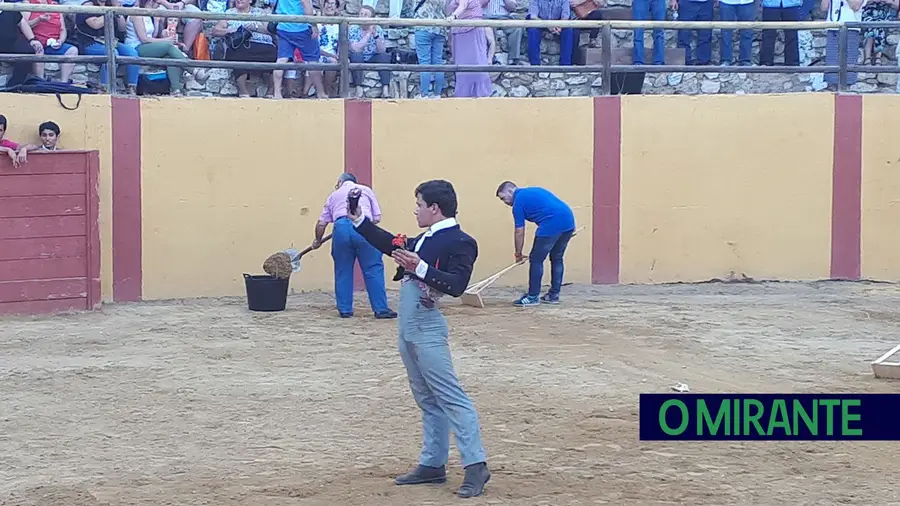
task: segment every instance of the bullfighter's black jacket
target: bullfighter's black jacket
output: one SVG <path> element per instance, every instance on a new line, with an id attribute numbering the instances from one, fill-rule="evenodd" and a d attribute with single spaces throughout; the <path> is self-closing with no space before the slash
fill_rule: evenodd
<path id="1" fill-rule="evenodd" d="M 419 257 L 428 267 L 423 277 L 414 272 L 407 272 L 400 266 L 394 280 L 398 281 L 407 275 L 422 281 L 428 286 L 445 294 L 455 297 L 461 296 L 469 284 L 478 252 L 478 246 L 474 238 L 463 232 L 458 224 L 439 229 L 425 239 L 418 252 Z M 390 255 L 395 248 L 402 247 L 410 251 L 415 251 L 415 247 L 421 237 L 430 231 L 423 232 L 414 238 L 406 239 L 404 246 L 395 246 L 395 236 L 376 225 L 367 218 L 356 226 L 357 232 L 371 244 L 386 255 Z"/>

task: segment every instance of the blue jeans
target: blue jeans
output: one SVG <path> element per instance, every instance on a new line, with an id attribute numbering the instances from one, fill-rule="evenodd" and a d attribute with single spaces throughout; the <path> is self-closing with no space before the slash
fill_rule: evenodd
<path id="1" fill-rule="evenodd" d="M 551 265 L 551 285 L 548 294 L 552 296 L 558 296 L 561 289 L 564 271 L 563 259 L 568 243 L 575 231 L 569 231 L 557 235 L 538 237 L 534 238 L 532 249 L 529 255 L 530 266 L 528 295 L 534 297 L 539 296 L 543 274 L 543 265 L 549 254 Z"/>
<path id="2" fill-rule="evenodd" d="M 559 65 L 565 66 L 572 65 L 572 58 L 576 43 L 576 30 L 572 28 L 563 28 L 560 34 L 560 56 Z M 527 28 L 528 46 L 528 52 L 529 60 L 531 65 L 541 65 L 541 43 L 544 29 L 538 28 Z M 529 14 L 526 19 L 533 19 Z"/>
<path id="3" fill-rule="evenodd" d="M 816 0 L 804 0 L 800 8 L 799 17 L 798 21 L 806 21 L 810 19 L 813 11 L 819 2 Z"/>
<path id="4" fill-rule="evenodd" d="M 755 21 L 756 7 L 754 3 L 738 5 L 727 4 L 720 2 L 719 6 L 720 10 L 720 16 L 722 21 Z M 753 30 L 739 30 L 739 63 L 743 65 L 749 65 L 752 63 L 751 58 L 751 52 L 753 40 Z M 723 29 L 721 32 L 721 46 L 720 51 L 721 63 L 726 64 L 730 64 L 734 62 L 733 53 L 733 30 L 729 29 L 727 30 Z"/>
<path id="5" fill-rule="evenodd" d="M 135 65 L 124 65 L 125 71 L 125 82 L 127 86 L 137 86 L 139 71 L 139 66 Z M 95 42 L 84 48 L 85 55 L 97 56 L 106 54 L 106 48 L 103 43 Z M 118 56 L 133 57 L 138 57 L 136 49 L 122 43 L 117 43 L 115 52 Z M 102 64 L 100 68 L 100 84 L 107 84 L 107 64 Z"/>
<path id="6" fill-rule="evenodd" d="M 764 7 L 762 11 L 762 18 L 763 22 L 772 21 L 776 22 L 785 21 L 800 21 L 801 7 Z M 784 66 L 800 66 L 798 30 L 784 30 Z M 762 35 L 759 54 L 760 65 L 774 65 L 774 55 L 777 30 L 764 29 Z M 850 46 L 855 52 L 857 46 Z"/>
<path id="7" fill-rule="evenodd" d="M 354 272 L 354 264 L 358 259 L 364 278 L 365 284 L 372 310 L 377 314 L 385 313 L 390 311 L 387 301 L 382 253 L 364 239 L 355 229 L 351 221 L 346 218 L 340 218 L 334 223 L 331 250 L 334 263 L 336 307 L 341 314 L 350 314 L 353 310 Z"/>
<path id="8" fill-rule="evenodd" d="M 678 47 L 685 49 L 686 64 L 709 65 L 711 58 L 711 51 L 712 29 L 701 29 L 697 30 L 678 30 Z M 713 21 L 713 0 L 697 1 L 683 0 L 678 3 L 679 15 L 679 21 Z M 696 54 L 692 57 L 691 47 L 694 31 L 697 35 Z"/>
<path id="9" fill-rule="evenodd" d="M 632 16 L 634 20 L 642 20 L 665 21 L 667 9 L 666 0 L 633 0 L 632 7 Z M 653 29 L 653 64 L 660 65 L 665 64 L 665 33 L 663 29 Z M 644 65 L 644 29 L 634 29 L 633 54 L 633 64 L 638 65 Z"/>
<path id="10" fill-rule="evenodd" d="M 422 413 L 423 445 L 419 459 L 419 464 L 431 467 L 439 467 L 447 465 L 450 445 L 449 434 L 453 430 L 463 467 L 486 461 L 486 453 L 483 447 L 478 414 L 473 403 L 461 386 L 455 372 L 448 342 L 449 333 L 446 320 L 437 307 L 427 308 L 418 301 L 424 294 L 416 282 L 404 282 L 401 286 L 398 329 L 398 346 L 401 358 L 406 369 L 409 385 L 413 396 Z"/>
<path id="11" fill-rule="evenodd" d="M 447 38 L 443 35 L 424 30 L 416 30 L 414 35 L 416 52 L 419 64 L 429 65 L 427 64 L 439 65 L 444 63 L 444 49 Z M 445 76 L 444 72 L 420 72 L 420 92 L 423 97 L 428 95 L 439 96 L 444 88 Z M 430 92 L 432 81 L 434 84 L 434 91 Z"/>

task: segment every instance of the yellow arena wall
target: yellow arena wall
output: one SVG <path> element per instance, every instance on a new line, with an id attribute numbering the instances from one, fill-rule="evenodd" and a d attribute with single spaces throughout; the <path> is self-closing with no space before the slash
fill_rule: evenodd
<path id="1" fill-rule="evenodd" d="M 120 301 L 244 295 L 243 273 L 261 273 L 261 262 L 275 250 L 308 247 L 321 209 L 340 172 L 348 170 L 373 187 L 383 208 L 384 226 L 393 232 L 416 234 L 413 188 L 423 181 L 437 177 L 453 181 L 459 196 L 459 220 L 481 246 L 473 283 L 513 263 L 512 210 L 494 196 L 501 181 L 548 187 L 571 205 L 583 230 L 569 245 L 565 281 L 577 283 L 667 283 L 750 277 L 757 280 L 900 279 L 899 176 L 894 168 L 900 161 L 892 140 L 900 111 L 900 97 L 808 93 L 784 95 L 706 96 L 643 96 L 519 99 L 459 99 L 432 101 L 145 99 L 85 95 L 76 111 L 66 111 L 54 97 L 0 95 L 0 112 L 10 119 L 9 137 L 20 142 L 37 142 L 36 125 L 48 119 L 61 124 L 63 147 L 100 151 L 100 217 L 103 301 Z M 292 290 L 333 290 L 333 269 L 328 245 L 304 258 L 302 272 L 292 278 Z M 500 279 L 497 286 L 526 286 L 526 266 Z M 386 257 L 386 277 L 391 278 L 395 264 Z M 525 252 L 530 248 L 534 227 L 529 225 Z"/>
<path id="2" fill-rule="evenodd" d="M 828 279 L 830 263 L 834 97 L 827 94 L 795 94 L 787 95 L 703 96 L 627 96 L 622 99 L 621 187 L 621 283 L 691 282 L 742 275 L 758 279 Z"/>
<path id="3" fill-rule="evenodd" d="M 863 98 L 862 123 L 862 150 L 861 261 L 863 278 L 900 281 L 900 146 L 897 139 L 900 132 L 900 97 L 889 95 L 874 95 Z"/>
<path id="4" fill-rule="evenodd" d="M 409 235 L 419 233 L 413 214 L 415 202 L 414 189 L 419 183 L 431 179 L 447 179 L 453 183 L 459 198 L 458 218 L 464 230 L 478 241 L 479 251 L 472 282 L 488 277 L 514 262 L 512 210 L 494 195 L 500 183 L 508 179 L 522 186 L 540 185 L 548 188 L 572 206 L 578 227 L 586 226 L 571 242 L 566 257 L 566 281 L 589 284 L 591 275 L 592 165 L 592 111 L 590 98 L 493 100 L 379 101 L 372 105 L 373 185 L 383 209 L 384 228 Z M 496 286 L 527 286 L 527 269 L 524 265 L 497 281 Z M 534 227 L 528 223 L 525 247 L 526 255 L 530 248 Z M 390 280 L 395 270 L 395 264 L 387 258 L 386 275 Z"/>
<path id="5" fill-rule="evenodd" d="M 59 146 L 64 149 L 83 150 L 98 150 L 100 161 L 99 194 L 100 202 L 99 212 L 101 247 L 101 288 L 103 300 L 112 300 L 112 267 L 113 263 L 112 230 L 112 132 L 110 96 L 106 95 L 83 95 L 77 107 L 78 97 L 71 95 L 62 95 L 63 104 L 75 110 L 64 109 L 55 95 L 32 95 L 1 93 L 0 98 L 0 114 L 5 115 L 9 123 L 5 138 L 24 144 L 41 144 L 37 126 L 46 121 L 55 121 L 60 127 L 61 133 Z"/>
<path id="6" fill-rule="evenodd" d="M 142 299 L 237 295 L 244 294 L 243 273 L 262 274 L 262 263 L 269 254 L 289 247 L 306 248 L 312 241 L 314 227 L 325 200 L 343 169 L 343 111 L 341 101 L 288 101 L 208 99 L 150 100 L 142 102 L 142 248 L 143 268 Z M 302 259 L 302 271 L 291 278 L 293 290 L 326 289 L 332 287 L 332 267 L 328 246 Z"/>

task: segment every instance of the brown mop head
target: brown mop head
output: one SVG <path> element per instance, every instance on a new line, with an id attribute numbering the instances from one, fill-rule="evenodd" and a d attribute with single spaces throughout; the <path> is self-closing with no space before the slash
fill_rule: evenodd
<path id="1" fill-rule="evenodd" d="M 267 258 L 263 264 L 263 270 L 270 275 L 280 279 L 286 279 L 290 277 L 292 273 L 292 266 L 290 258 L 288 254 L 283 252 L 279 252 L 271 255 Z"/>

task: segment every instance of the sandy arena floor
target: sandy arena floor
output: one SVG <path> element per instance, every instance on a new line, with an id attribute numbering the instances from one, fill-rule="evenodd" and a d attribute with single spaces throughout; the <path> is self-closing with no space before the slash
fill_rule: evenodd
<path id="1" fill-rule="evenodd" d="M 396 322 L 365 318 L 337 319 L 327 293 L 292 296 L 285 314 L 250 314 L 242 298 L 107 306 L 101 313 L 42 318 L 0 318 L 0 504 L 53 506 L 122 505 L 417 505 L 460 504 L 453 494 L 462 479 L 454 448 L 450 480 L 443 486 L 395 487 L 391 479 L 415 462 L 420 442 L 420 423 L 395 346 Z M 493 477 L 485 496 L 468 503 L 531 505 L 596 504 L 751 504 L 755 505 L 900 504 L 899 444 L 852 443 L 643 443 L 638 440 L 637 405 L 639 392 L 664 392 L 677 382 L 687 383 L 693 392 L 900 392 L 900 383 L 873 379 L 869 362 L 900 341 L 900 285 L 820 283 L 816 284 L 711 284 L 644 287 L 566 287 L 564 305 L 522 309 L 506 305 L 514 293 L 490 289 L 491 305 L 483 310 L 445 303 L 458 372 L 479 409 Z"/>

